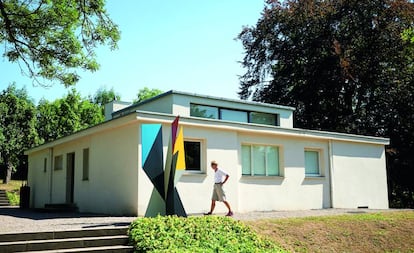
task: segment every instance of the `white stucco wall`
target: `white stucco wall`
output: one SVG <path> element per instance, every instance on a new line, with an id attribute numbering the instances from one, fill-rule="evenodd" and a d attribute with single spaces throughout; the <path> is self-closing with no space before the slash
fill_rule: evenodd
<path id="1" fill-rule="evenodd" d="M 328 146 L 326 141 L 318 141 L 307 139 L 289 138 L 272 135 L 257 135 L 228 130 L 224 130 L 202 127 L 184 126 L 184 134 L 185 140 L 197 140 L 202 142 L 202 155 L 203 165 L 201 173 L 186 172 L 181 178 L 177 186 L 183 205 L 188 213 L 198 213 L 207 212 L 210 207 L 214 173 L 209 164 L 212 159 L 218 161 L 220 167 L 230 174 L 230 178 L 224 187 L 229 201 L 235 211 L 241 212 L 273 210 L 317 209 L 330 207 Z M 240 151 L 242 144 L 277 145 L 280 149 L 280 168 L 282 173 L 280 177 L 262 177 L 242 176 Z M 304 165 L 304 148 L 310 148 L 320 150 L 322 159 L 321 164 L 321 177 L 305 178 Z M 147 176 L 141 170 L 139 178 L 139 214 L 144 215 L 152 192 L 152 185 Z M 217 203 L 216 212 L 225 212 L 227 208 L 221 203 Z M 169 125 L 163 125 L 164 136 L 169 136 Z M 167 149 L 168 139 L 164 138 L 164 153 Z"/>
<path id="2" fill-rule="evenodd" d="M 50 195 L 48 194 L 50 187 L 50 177 L 51 169 L 50 150 L 47 149 L 42 151 L 37 152 L 28 158 L 29 167 L 28 174 L 28 184 L 30 187 L 30 206 L 37 208 L 44 207 L 45 203 L 49 203 Z M 46 171 L 44 171 L 44 159 L 46 159 Z"/>
<path id="3" fill-rule="evenodd" d="M 329 163 L 327 155 L 327 142 L 307 139 L 289 138 L 273 135 L 257 135 L 241 133 L 239 137 L 239 142 L 238 149 L 243 144 L 247 144 L 270 145 L 279 147 L 279 157 L 280 161 L 279 166 L 281 175 L 278 177 L 269 177 L 241 176 L 241 166 L 238 174 L 240 179 L 239 194 L 240 211 L 245 212 L 249 211 L 313 209 L 317 209 L 330 207 L 329 182 Z M 305 148 L 317 149 L 321 154 L 321 177 L 305 177 L 304 162 L 304 154 Z"/>
<path id="4" fill-rule="evenodd" d="M 29 155 L 29 184 L 33 190 L 32 196 L 33 200 L 33 207 L 40 208 L 49 203 L 56 204 L 66 203 L 66 165 L 68 153 L 75 153 L 74 192 L 74 202 L 78 207 L 80 212 L 107 213 L 121 215 L 135 215 L 137 211 L 138 183 L 138 151 L 137 124 L 129 124 L 121 127 L 100 132 L 59 145 L 53 147 L 53 156 L 63 155 L 63 170 L 49 170 L 49 173 L 39 173 L 39 166 L 43 171 L 43 157 L 47 155 L 46 151 L 38 152 Z M 83 180 L 83 149 L 89 148 L 89 180 Z M 52 194 L 50 194 L 50 171 L 52 174 Z"/>
<path id="5" fill-rule="evenodd" d="M 351 208 L 366 207 L 374 209 L 384 209 L 388 208 L 388 200 L 384 146 L 380 145 L 364 144 L 358 143 L 332 142 L 333 165 L 332 167 L 333 175 L 332 179 L 333 189 L 333 204 L 335 208 Z"/>
<path id="6" fill-rule="evenodd" d="M 127 126 L 100 133 L 91 137 L 89 147 L 89 158 L 90 162 L 89 173 L 89 180 L 82 182 L 82 171 L 79 169 L 79 173 L 75 174 L 78 184 L 75 188 L 75 201 L 82 212 L 93 212 L 117 214 L 135 214 L 137 209 L 137 162 L 138 143 L 137 134 L 137 125 L 133 124 Z M 82 159 L 77 159 L 80 163 L 78 168 L 82 168 Z"/>
<path id="7" fill-rule="evenodd" d="M 163 96 L 158 98 L 154 100 L 149 100 L 149 101 L 142 104 L 135 108 L 136 110 L 149 111 L 154 112 L 171 114 L 173 110 L 172 105 L 173 101 L 172 96 L 168 95 L 170 96 Z"/>

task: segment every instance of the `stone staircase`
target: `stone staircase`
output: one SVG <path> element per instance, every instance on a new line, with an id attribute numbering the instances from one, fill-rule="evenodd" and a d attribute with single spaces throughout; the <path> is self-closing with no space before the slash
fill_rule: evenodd
<path id="1" fill-rule="evenodd" d="M 112 228 L 88 229 L 62 231 L 44 232 L 26 233 L 4 234 L 0 234 L 0 252 L 4 253 L 15 252 L 36 252 L 40 253 L 59 252 L 63 253 L 68 252 L 113 252 L 120 253 L 133 252 L 133 247 L 128 245 L 127 227 L 110 227 Z"/>
<path id="2" fill-rule="evenodd" d="M 4 190 L 0 190 L 0 206 L 10 206 L 10 204 L 6 194 L 6 191 Z"/>

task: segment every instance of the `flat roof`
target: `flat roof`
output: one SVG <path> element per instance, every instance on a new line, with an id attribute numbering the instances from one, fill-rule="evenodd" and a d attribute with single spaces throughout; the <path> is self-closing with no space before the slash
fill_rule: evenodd
<path id="1" fill-rule="evenodd" d="M 117 115 L 125 113 L 125 112 L 144 104 L 149 103 L 166 96 L 171 95 L 181 95 L 185 96 L 194 97 L 219 101 L 223 101 L 242 104 L 258 106 L 274 108 L 275 109 L 280 109 L 285 110 L 294 111 L 297 109 L 296 108 L 288 106 L 273 104 L 266 103 L 253 101 L 250 101 L 238 99 L 234 99 L 205 95 L 194 93 L 184 92 L 175 90 L 171 90 L 166 92 L 138 103 L 132 104 L 129 106 L 113 113 L 115 115 Z"/>

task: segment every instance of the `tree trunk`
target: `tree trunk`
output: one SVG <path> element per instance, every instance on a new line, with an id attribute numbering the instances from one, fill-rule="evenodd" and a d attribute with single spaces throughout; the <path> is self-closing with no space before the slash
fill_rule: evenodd
<path id="1" fill-rule="evenodd" d="M 11 178 L 12 171 L 13 169 L 13 164 L 12 166 L 11 162 L 7 162 L 5 170 L 5 176 L 3 180 L 4 185 L 5 184 L 8 184 L 10 182 Z"/>

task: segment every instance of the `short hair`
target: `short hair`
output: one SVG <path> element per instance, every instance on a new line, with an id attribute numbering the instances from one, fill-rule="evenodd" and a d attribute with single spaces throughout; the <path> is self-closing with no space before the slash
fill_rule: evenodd
<path id="1" fill-rule="evenodd" d="M 212 162 L 211 160 L 211 165 L 218 165 L 218 164 L 214 159 Z"/>

